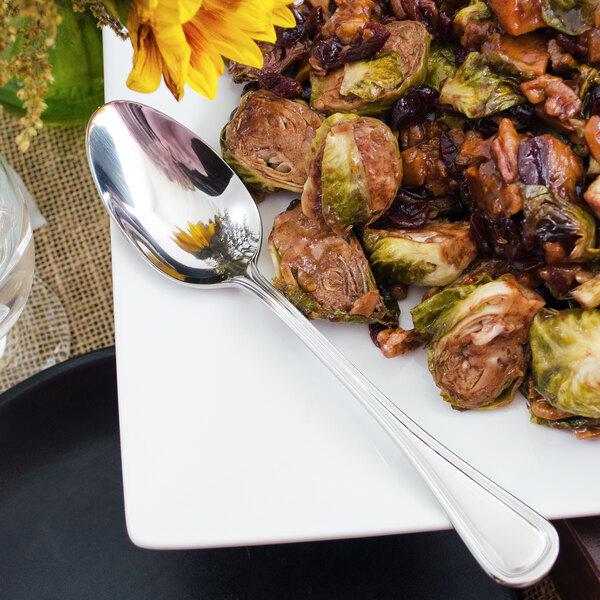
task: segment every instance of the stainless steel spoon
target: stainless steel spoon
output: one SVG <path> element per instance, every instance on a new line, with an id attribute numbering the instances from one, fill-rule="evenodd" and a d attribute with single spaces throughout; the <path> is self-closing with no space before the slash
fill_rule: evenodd
<path id="1" fill-rule="evenodd" d="M 558 536 L 552 525 L 533 510 L 472 467 L 431 436 L 398 408 L 366 378 L 281 294 L 259 272 L 256 263 L 261 244 L 262 226 L 256 205 L 240 180 L 215 152 L 192 132 L 166 115 L 138 103 L 121 101 L 106 104 L 93 115 L 87 128 L 87 151 L 90 168 L 98 190 L 108 212 L 129 241 L 161 272 L 188 285 L 221 287 L 240 286 L 264 301 L 304 342 L 356 397 L 406 454 L 447 513 L 452 524 L 483 569 L 494 579 L 508 586 L 527 586 L 547 574 L 558 555 Z M 197 252 L 192 253 L 176 242 L 176 234 L 199 222 L 209 227 L 211 222 L 219 225 L 218 242 L 202 249 L 202 228 L 196 238 Z"/>

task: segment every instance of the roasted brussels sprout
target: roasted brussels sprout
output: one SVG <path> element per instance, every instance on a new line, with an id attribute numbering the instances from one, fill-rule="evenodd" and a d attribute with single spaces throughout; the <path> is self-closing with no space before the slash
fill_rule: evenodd
<path id="1" fill-rule="evenodd" d="M 485 55 L 473 51 L 467 57 L 452 79 L 447 80 L 440 90 L 440 103 L 448 104 L 465 115 L 469 118 L 478 118 L 490 116 L 525 102 L 525 98 L 519 91 L 518 82 L 509 77 L 495 73 L 489 65 L 489 61 Z"/>
<path id="2" fill-rule="evenodd" d="M 545 304 L 539 295 L 518 283 L 513 275 L 507 274 L 495 280 L 485 277 L 474 284 L 447 288 L 430 297 L 411 310 L 415 329 L 432 337 L 427 356 L 429 368 L 441 392 L 443 398 L 458 408 L 495 408 L 510 402 L 527 369 L 527 342 L 529 327 L 534 316 Z"/>
<path id="3" fill-rule="evenodd" d="M 232 120 L 224 128 L 221 134 L 221 147 L 224 159 L 236 172 L 249 188 L 259 191 L 272 192 L 278 189 L 285 189 L 297 192 L 301 191 L 307 176 L 304 159 L 322 119 L 320 115 L 309 108 L 304 102 L 285 99 L 265 90 L 253 91 L 243 96 L 239 107 Z"/>
<path id="4" fill-rule="evenodd" d="M 559 311 L 544 308 L 534 319 L 529 335 L 532 357 L 533 384 L 536 391 L 554 407 L 575 416 L 593 419 L 600 419 L 600 311 L 595 310 L 570 309 Z"/>
<path id="5" fill-rule="evenodd" d="M 595 222 L 591 214 L 578 205 L 565 200 L 549 191 L 545 186 L 531 185 L 522 185 L 521 189 L 524 200 L 523 212 L 526 224 L 531 231 L 535 231 L 536 236 L 544 249 L 547 263 L 556 262 L 555 254 L 557 249 L 552 244 L 561 243 L 561 253 L 560 260 L 573 261 L 583 261 L 590 258 L 590 251 L 594 248 L 596 228 Z M 566 252 L 566 256 L 561 255 Z"/>
<path id="6" fill-rule="evenodd" d="M 450 46 L 432 43 L 428 57 L 427 74 L 425 82 L 439 92 L 441 84 L 445 79 L 454 77 L 457 69 L 455 62 L 456 49 Z"/>
<path id="7" fill-rule="evenodd" d="M 372 57 L 361 61 L 349 63 L 325 76 L 321 76 L 311 71 L 311 106 L 315 109 L 329 113 L 346 112 L 368 115 L 380 114 L 391 107 L 396 100 L 410 88 L 424 82 L 427 71 L 427 60 L 430 38 L 426 30 L 421 24 L 414 21 L 394 21 L 385 26 L 391 34 L 379 52 Z"/>
<path id="8" fill-rule="evenodd" d="M 542 18 L 547 25 L 566 34 L 575 36 L 582 34 L 590 29 L 594 26 L 594 15 L 598 5 L 598 0 L 542 0 L 541 4 Z"/>
<path id="9" fill-rule="evenodd" d="M 377 119 L 349 114 L 336 114 L 327 118 L 320 127 L 306 157 L 308 177 L 302 195 L 302 208 L 305 214 L 312 218 L 323 218 L 328 226 L 337 234 L 345 234 L 356 224 L 369 224 L 381 216 L 389 207 L 395 198 L 402 176 L 402 167 L 397 140 L 388 127 Z"/>
<path id="10" fill-rule="evenodd" d="M 367 228 L 363 233 L 363 244 L 377 281 L 389 283 L 394 282 L 424 286 L 444 286 L 455 280 L 477 255 L 477 248 L 470 236 L 470 228 L 468 222 L 444 223 L 430 223 L 421 228 L 406 230 L 383 230 Z"/>
<path id="11" fill-rule="evenodd" d="M 296 201 L 285 211 L 277 216 L 269 240 L 269 250 L 276 269 L 275 285 L 303 314 L 312 319 L 319 318 L 335 321 L 344 321 L 362 323 L 381 323 L 387 325 L 397 325 L 397 316 L 385 304 L 379 292 L 360 243 L 352 233 L 344 237 L 334 234 L 321 219 L 311 219 L 303 214 L 300 204 Z"/>
<path id="12" fill-rule="evenodd" d="M 489 6 L 481 0 L 472 0 L 469 4 L 458 11 L 453 19 L 454 25 L 460 31 L 464 31 L 470 22 L 475 21 L 483 22 L 492 18 L 493 14 Z"/>
<path id="13" fill-rule="evenodd" d="M 515 76 L 524 79 L 532 79 L 545 73 L 549 59 L 545 37 L 537 32 L 519 36 L 495 33 L 481 46 L 481 51 L 486 57 L 490 64 L 500 72 Z"/>

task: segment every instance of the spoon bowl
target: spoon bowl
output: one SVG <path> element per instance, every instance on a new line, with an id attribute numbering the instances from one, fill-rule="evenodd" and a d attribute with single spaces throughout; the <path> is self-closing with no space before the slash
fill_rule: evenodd
<path id="1" fill-rule="evenodd" d="M 159 111 L 137 103 L 118 101 L 102 106 L 91 119 L 87 134 L 88 161 L 100 195 L 108 212 L 126 237 L 152 265 L 168 276 L 188 284 L 219 285 L 244 272 L 260 250 L 262 228 L 259 212 L 254 201 L 241 181 L 224 161 L 206 144 L 188 129 Z"/>
<path id="2" fill-rule="evenodd" d="M 483 569 L 495 580 L 510 586 L 528 586 L 548 574 L 558 554 L 558 536 L 552 525 L 531 508 L 489 479 L 435 439 L 395 405 L 344 356 L 261 274 L 256 265 L 261 241 L 261 222 L 255 203 L 241 182 L 221 158 L 189 130 L 154 109 L 132 102 L 114 102 L 101 107 L 90 120 L 87 133 L 88 160 L 98 190 L 109 213 L 130 242 L 162 273 L 179 281 L 200 287 L 208 285 L 238 285 L 263 301 L 281 318 L 348 389 L 407 456 L 446 512 L 454 527 Z"/>

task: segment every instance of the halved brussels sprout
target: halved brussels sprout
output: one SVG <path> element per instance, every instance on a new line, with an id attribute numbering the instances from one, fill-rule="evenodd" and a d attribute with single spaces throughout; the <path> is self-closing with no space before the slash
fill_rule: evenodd
<path id="1" fill-rule="evenodd" d="M 432 337 L 428 353 L 429 368 L 444 399 L 459 408 L 495 408 L 510 402 L 527 369 L 527 343 L 529 327 L 534 316 L 543 306 L 544 302 L 538 294 L 519 284 L 513 275 L 507 274 L 495 280 L 485 277 L 473 284 L 447 288 L 430 297 L 411 310 L 415 329 Z"/>
<path id="2" fill-rule="evenodd" d="M 276 270 L 275 285 L 306 317 L 361 323 L 380 323 L 386 325 L 397 324 L 397 304 L 395 304 L 396 314 L 384 302 L 379 292 L 360 243 L 353 234 L 342 237 L 333 233 L 321 219 L 311 219 L 303 214 L 299 203 L 295 201 L 289 208 L 275 218 L 273 229 L 269 237 L 269 251 Z"/>
<path id="3" fill-rule="evenodd" d="M 224 159 L 236 172 L 249 188 L 259 191 L 272 192 L 278 189 L 285 189 L 297 192 L 301 191 L 307 176 L 304 159 L 322 119 L 320 115 L 312 110 L 302 101 L 285 99 L 267 90 L 245 93 L 233 118 L 223 129 L 221 135 L 221 148 Z"/>
<path id="4" fill-rule="evenodd" d="M 489 20 L 494 16 L 489 6 L 481 0 L 472 0 L 469 4 L 458 11 L 454 17 L 453 22 L 455 27 L 464 32 L 465 29 L 469 23 L 474 21 L 483 22 Z"/>
<path id="5" fill-rule="evenodd" d="M 584 309 L 593 309 L 600 306 L 600 273 L 571 290 L 571 295 Z"/>
<path id="6" fill-rule="evenodd" d="M 452 79 L 446 81 L 440 92 L 440 103 L 448 104 L 465 115 L 469 118 L 478 118 L 490 116 L 525 102 L 525 97 L 520 93 L 517 81 L 510 77 L 499 75 L 490 68 L 488 58 L 480 53 L 472 52 L 467 57 Z"/>
<path id="7" fill-rule="evenodd" d="M 559 311 L 544 308 L 534 319 L 530 332 L 530 342 L 532 357 L 532 368 L 535 390 L 554 407 L 575 415 L 595 419 L 600 419 L 600 311 L 595 310 L 570 309 Z"/>
<path id="8" fill-rule="evenodd" d="M 594 25 L 594 14 L 598 6 L 598 0 L 542 0 L 542 18 L 547 25 L 568 35 L 579 35 L 591 29 Z"/>
<path id="9" fill-rule="evenodd" d="M 356 224 L 368 224 L 380 217 L 389 207 L 395 198 L 402 176 L 402 165 L 397 140 L 388 127 L 381 120 L 349 114 L 336 114 L 327 118 L 319 128 L 306 158 L 308 176 L 302 195 L 302 208 L 305 214 L 312 218 L 323 218 L 329 227 L 338 234 L 345 234 Z"/>
<path id="10" fill-rule="evenodd" d="M 363 233 L 363 244 L 376 279 L 381 282 L 396 282 L 424 286 L 443 286 L 453 282 L 475 258 L 477 254 L 477 247 L 470 235 L 470 225 L 466 222 L 454 223 L 429 223 L 422 228 L 409 230 L 382 230 L 366 228 Z"/>
<path id="11" fill-rule="evenodd" d="M 523 212 L 527 226 L 535 233 L 545 251 L 547 263 L 552 263 L 558 260 L 577 261 L 584 261 L 592 256 L 595 243 L 596 225 L 593 216 L 581 207 L 553 193 L 544 186 L 532 185 L 520 185 L 521 191 L 524 201 Z M 557 257 L 554 244 L 560 243 L 562 250 L 561 255 Z"/>
<path id="12" fill-rule="evenodd" d="M 523 79 L 532 79 L 545 73 L 549 59 L 545 37 L 538 33 L 531 33 L 519 36 L 495 33 L 482 44 L 481 51 L 486 57 L 491 67 L 501 73 L 514 76 Z"/>
<path id="13" fill-rule="evenodd" d="M 455 62 L 456 49 L 452 46 L 439 44 L 434 42 L 431 46 L 428 57 L 427 75 L 424 83 L 429 85 L 439 92 L 441 84 L 445 79 L 454 77 L 457 69 Z"/>
<path id="14" fill-rule="evenodd" d="M 311 71 L 311 108 L 329 113 L 346 112 L 368 115 L 380 114 L 391 107 L 396 100 L 410 88 L 424 82 L 427 71 L 427 60 L 430 38 L 426 30 L 420 23 L 413 21 L 394 21 L 385 26 L 391 32 L 388 40 L 377 54 L 365 60 L 347 64 L 323 77 Z"/>

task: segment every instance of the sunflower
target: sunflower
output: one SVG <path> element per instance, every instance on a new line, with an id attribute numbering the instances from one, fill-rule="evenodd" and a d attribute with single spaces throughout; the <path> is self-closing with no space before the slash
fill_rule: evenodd
<path id="1" fill-rule="evenodd" d="M 294 27 L 296 23 L 293 14 L 286 5 L 290 0 L 133 0 L 126 25 L 134 48 L 133 67 L 126 84 L 135 91 L 148 92 L 156 90 L 162 75 L 167 86 L 176 99 L 182 99 L 185 83 L 204 96 L 214 100 L 217 87 L 217 77 L 225 72 L 223 57 L 257 68 L 262 68 L 263 56 L 255 41 L 276 42 L 275 26 Z"/>
<path id="2" fill-rule="evenodd" d="M 215 233 L 216 227 L 215 223 L 211 221 L 206 225 L 200 221 L 195 224 L 188 222 L 188 231 L 185 231 L 180 228 L 173 233 L 173 240 L 184 250 L 192 254 L 200 253 L 210 246 L 211 240 Z"/>

